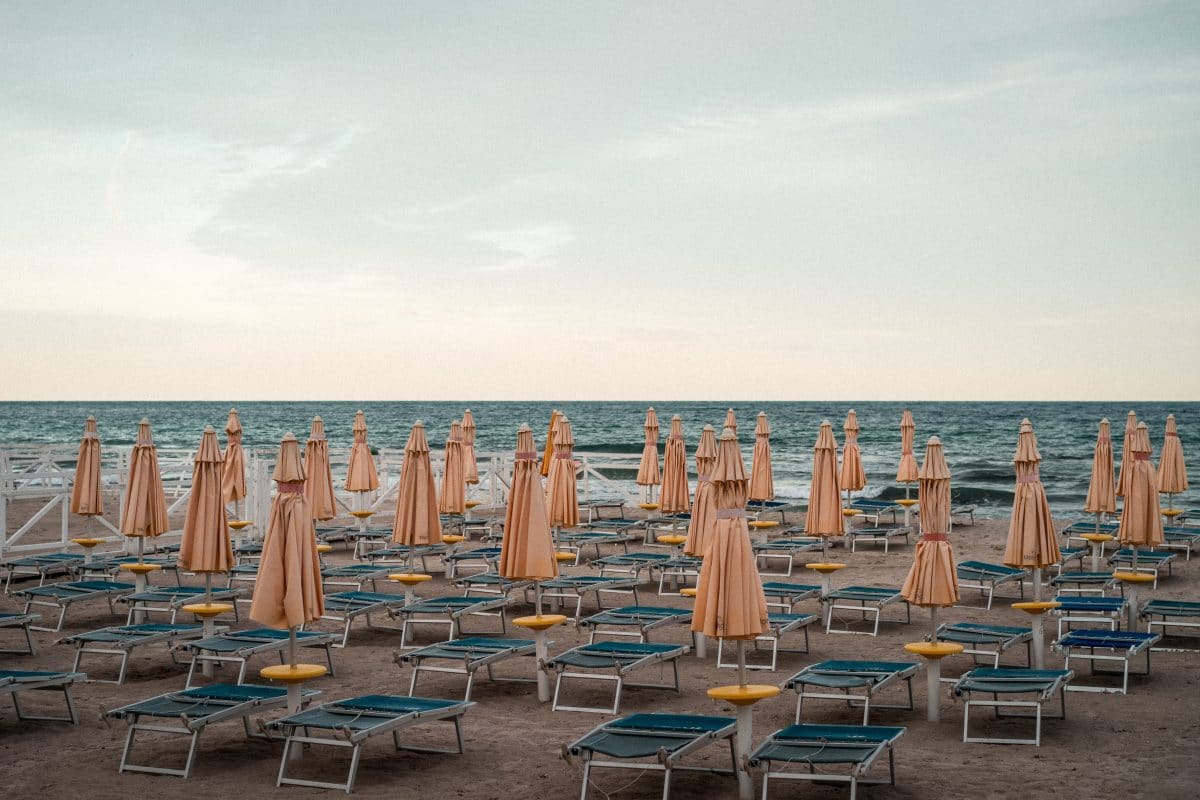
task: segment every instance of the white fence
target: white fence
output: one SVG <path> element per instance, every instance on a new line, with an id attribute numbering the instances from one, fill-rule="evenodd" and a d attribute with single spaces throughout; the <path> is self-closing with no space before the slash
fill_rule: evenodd
<path id="1" fill-rule="evenodd" d="M 102 483 L 106 514 L 92 519 L 73 517 L 69 511 L 78 447 L 74 445 L 0 445 L 0 558 L 12 553 L 67 547 L 72 538 L 87 535 L 120 541 L 119 524 L 124 504 L 130 447 L 102 447 Z M 640 454 L 576 453 L 580 502 L 596 499 L 636 499 L 639 489 L 632 481 L 640 460 Z M 252 520 L 256 532 L 265 530 L 270 508 L 275 448 L 246 448 L 247 492 L 244 508 L 231 510 L 231 514 Z M 194 449 L 158 448 L 158 459 L 173 530 L 165 536 L 179 535 L 191 488 Z M 508 451 L 476 453 L 480 483 L 468 489 L 468 498 L 480 501 L 485 508 L 503 507 L 511 480 L 513 455 Z M 376 457 L 381 487 L 368 498 L 369 509 L 386 512 L 395 502 L 403 449 L 381 448 Z M 353 503 L 352 493 L 342 489 L 349 453 L 349 448 L 330 451 L 337 504 L 348 513 Z M 438 453 L 431 464 L 440 480 L 443 460 Z M 39 522 L 57 516 L 57 524 L 51 528 Z"/>

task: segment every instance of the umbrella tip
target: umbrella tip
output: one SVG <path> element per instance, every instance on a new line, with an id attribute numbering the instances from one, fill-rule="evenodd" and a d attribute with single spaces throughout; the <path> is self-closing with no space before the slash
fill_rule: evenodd
<path id="1" fill-rule="evenodd" d="M 295 436 L 293 432 L 289 431 L 282 437 L 282 441 L 286 442 L 291 441 L 297 441 Z"/>
<path id="2" fill-rule="evenodd" d="M 672 420 L 681 420 L 681 416 L 678 414 L 673 414 L 672 416 Z"/>
<path id="3" fill-rule="evenodd" d="M 205 426 L 204 432 L 205 434 L 214 433 L 215 435 L 215 428 L 210 424 Z"/>
<path id="4" fill-rule="evenodd" d="M 524 422 L 519 425 L 518 429 L 518 433 L 531 431 L 530 426 Z"/>
<path id="5" fill-rule="evenodd" d="M 1148 428 L 1147 424 L 1143 421 L 1142 421 L 1138 423 L 1137 428 L 1139 430 L 1144 428 L 1148 430 Z"/>
<path id="6" fill-rule="evenodd" d="M 714 431 L 714 427 L 710 424 L 706 424 L 703 429 L 705 431 Z"/>
<path id="7" fill-rule="evenodd" d="M 86 421 L 88 421 L 92 422 L 96 421 L 94 416 L 93 415 L 89 415 L 86 417 Z"/>
<path id="8" fill-rule="evenodd" d="M 230 409 L 230 413 L 233 414 L 234 414 L 238 413 L 236 407 L 231 407 Z"/>
<path id="9" fill-rule="evenodd" d="M 424 428 L 424 424 L 422 420 L 418 419 L 414 424 L 413 427 L 416 428 Z"/>
<path id="10" fill-rule="evenodd" d="M 734 433 L 731 427 L 724 427 L 722 433 L 720 437 L 723 440 L 736 438 Z"/>
<path id="11" fill-rule="evenodd" d="M 466 408 L 468 409 L 465 409 L 465 413 L 471 413 L 471 409 L 470 408 Z"/>
<path id="12" fill-rule="evenodd" d="M 1110 424 L 1109 420 L 1106 417 L 1101 419 L 1100 423 L 1103 424 Z"/>
<path id="13" fill-rule="evenodd" d="M 149 419 L 147 417 L 143 417 L 140 421 L 139 425 L 140 424 L 145 425 L 149 425 L 150 423 Z"/>
<path id="14" fill-rule="evenodd" d="M 826 419 L 821 422 L 821 427 L 832 427 L 830 420 Z"/>
<path id="15" fill-rule="evenodd" d="M 757 416 L 760 417 L 765 417 L 766 415 L 765 411 L 760 410 L 760 411 Z"/>
<path id="16" fill-rule="evenodd" d="M 941 445 L 940 438 L 936 435 L 932 435 L 928 440 L 927 444 L 932 445 Z"/>
<path id="17" fill-rule="evenodd" d="M 313 422 L 321 422 L 323 421 L 321 415 L 317 415 L 313 417 Z"/>

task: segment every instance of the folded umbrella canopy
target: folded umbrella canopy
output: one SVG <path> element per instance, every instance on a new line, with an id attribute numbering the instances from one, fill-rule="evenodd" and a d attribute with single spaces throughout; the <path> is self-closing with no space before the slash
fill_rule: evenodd
<path id="1" fill-rule="evenodd" d="M 690 510 L 690 492 L 688 484 L 686 453 L 682 421 L 679 415 L 672 416 L 670 432 L 667 438 L 664 455 L 660 509 L 663 514 L 684 513 Z"/>
<path id="2" fill-rule="evenodd" d="M 189 496 L 179 555 L 179 566 L 187 571 L 204 574 L 206 593 L 205 602 L 211 602 L 211 573 L 226 573 L 233 567 L 234 561 L 223 497 L 224 461 L 214 428 L 207 425 L 194 459 L 192 486 Z"/>
<path id="3" fill-rule="evenodd" d="M 1173 505 L 1173 494 L 1185 491 L 1188 487 L 1188 483 L 1184 458 L 1176 424 L 1175 416 L 1171 414 L 1167 418 L 1165 434 L 1157 475 L 1159 492 L 1168 494 L 1168 508 Z"/>
<path id="4" fill-rule="evenodd" d="M 324 599 L 314 520 L 304 495 L 305 471 L 301 461 L 299 443 L 293 433 L 289 432 L 282 438 L 272 477 L 278 488 L 272 503 L 250 609 L 251 620 L 268 627 L 289 630 L 292 634 L 288 656 L 292 665 L 296 664 L 295 630 L 316 621 L 324 614 Z"/>
<path id="5" fill-rule="evenodd" d="M 851 409 L 848 413 L 843 427 L 845 438 L 839 481 L 840 488 L 846 493 L 846 504 L 848 508 L 850 501 L 850 492 L 862 490 L 866 485 L 866 478 L 857 439 L 860 431 L 855 410 Z"/>
<path id="6" fill-rule="evenodd" d="M 540 474 L 544 477 L 548 476 L 553 458 L 554 450 L 554 439 L 556 432 L 559 418 L 561 414 L 560 410 L 554 409 L 551 414 L 548 429 L 547 436 L 540 466 Z"/>
<path id="7" fill-rule="evenodd" d="M 460 422 L 456 420 L 451 423 L 450 433 L 445 448 L 439 507 L 440 513 L 462 515 L 465 510 L 465 492 L 466 488 L 463 446 L 463 436 Z"/>
<path id="8" fill-rule="evenodd" d="M 101 443 L 98 435 L 95 417 L 89 416 L 85 422 L 85 428 L 80 443 L 72 488 L 70 512 L 87 517 L 89 530 L 94 516 L 102 515 L 104 511 L 101 478 Z"/>
<path id="9" fill-rule="evenodd" d="M 1163 523 L 1159 501 L 1157 475 L 1150 459 L 1151 449 L 1147 425 L 1143 422 L 1138 424 L 1131 438 L 1130 449 L 1122 458 L 1122 469 L 1129 461 L 1124 507 L 1118 530 L 1118 541 L 1124 546 L 1132 546 L 1134 555 L 1133 568 L 1137 570 L 1137 550 L 1139 546 L 1153 547 L 1164 543 Z"/>
<path id="10" fill-rule="evenodd" d="M 919 473 L 919 496 L 922 537 L 916 545 L 914 561 L 901 590 L 902 596 L 912 604 L 931 608 L 932 641 L 936 642 L 937 619 L 936 608 L 954 605 L 959 599 L 958 585 L 952 548 L 948 540 L 951 502 L 951 475 L 945 460 L 942 444 L 936 435 L 928 440 L 925 458 Z"/>
<path id="11" fill-rule="evenodd" d="M 376 467 L 367 440 L 368 431 L 363 411 L 359 410 L 356 413 L 353 425 L 353 442 L 347 472 L 345 487 L 348 491 L 362 493 L 374 491 L 379 485 Z"/>
<path id="12" fill-rule="evenodd" d="M 149 421 L 144 419 L 140 422 L 136 440 L 130 455 L 127 490 L 120 528 L 124 536 L 137 538 L 139 563 L 143 553 L 145 537 L 156 537 L 170 528 L 161 476 Z"/>
<path id="13" fill-rule="evenodd" d="M 464 475 L 467 484 L 478 484 L 479 480 L 475 447 L 477 429 L 471 409 L 465 409 L 462 419 Z"/>
<path id="14" fill-rule="evenodd" d="M 826 419 L 821 425 L 814 447 L 814 457 L 808 509 L 805 524 L 805 534 L 812 536 L 820 536 L 823 540 L 844 534 L 843 519 L 838 484 L 837 444 L 832 433 L 832 424 Z"/>
<path id="15" fill-rule="evenodd" d="M 1129 473 L 1132 463 L 1135 459 L 1133 454 L 1132 445 L 1138 423 L 1135 412 L 1131 409 L 1127 414 L 1121 457 L 1121 461 L 1116 490 L 1116 496 L 1125 498 L 1128 488 Z"/>
<path id="16" fill-rule="evenodd" d="M 736 438 L 738 430 L 738 427 L 735 412 L 733 408 L 728 408 L 722 428 L 731 430 Z"/>
<path id="17" fill-rule="evenodd" d="M 554 441 L 555 452 L 549 475 L 546 495 L 550 524 L 558 528 L 569 528 L 579 524 L 579 511 L 576 481 L 576 463 L 573 457 L 574 438 L 571 424 L 566 415 L 560 415 Z"/>
<path id="18" fill-rule="evenodd" d="M 245 457 L 242 445 L 243 431 L 237 408 L 230 408 L 225 430 L 227 437 L 227 444 L 224 456 L 224 466 L 222 480 L 222 495 L 225 503 L 235 503 L 235 515 L 240 519 L 242 515 L 241 503 L 247 495 L 245 476 Z"/>
<path id="19" fill-rule="evenodd" d="M 414 547 L 440 542 L 441 531 L 433 473 L 431 468 L 429 447 L 423 423 L 418 420 L 413 426 L 405 446 L 405 453 L 400 473 L 392 543 Z M 414 560 L 410 550 L 409 569 L 412 573 Z"/>
<path id="20" fill-rule="evenodd" d="M 1116 502 L 1113 455 L 1109 420 L 1105 418 L 1100 421 L 1097 439 L 1094 448 L 1093 461 L 1088 491 L 1083 510 L 1096 515 L 1097 533 L 1101 515 L 1114 513 L 1116 509 Z"/>
<path id="21" fill-rule="evenodd" d="M 1017 446 L 1013 461 L 1016 475 L 1016 483 L 1009 531 L 1003 563 L 1008 566 L 1018 568 L 1032 568 L 1034 576 L 1034 600 L 1041 602 L 1041 570 L 1062 560 L 1056 537 L 1055 529 L 1044 487 L 1040 479 L 1039 466 L 1041 460 L 1033 427 L 1029 419 L 1023 419 L 1020 425 Z"/>
<path id="22" fill-rule="evenodd" d="M 314 519 L 323 521 L 333 519 L 337 514 L 332 474 L 329 458 L 328 443 L 321 416 L 315 416 L 312 422 L 310 434 L 306 444 L 305 463 L 306 476 L 305 485 L 305 496 Z"/>
<path id="23" fill-rule="evenodd" d="M 498 570 L 501 576 L 510 580 L 529 580 L 537 582 L 557 577 L 558 571 L 544 495 L 539 474 L 537 457 L 531 429 L 523 423 L 518 431 L 512 480 L 505 515 L 505 524 Z M 536 613 L 541 614 L 540 583 L 536 583 Z"/>
<path id="24" fill-rule="evenodd" d="M 903 412 L 900 427 L 902 438 L 902 451 L 896 477 L 897 482 L 905 483 L 906 499 L 909 495 L 909 484 L 918 480 L 918 469 L 913 450 L 914 445 L 915 425 L 911 412 L 907 408 Z"/>
<path id="25" fill-rule="evenodd" d="M 697 486 L 684 547 L 684 554 L 695 557 L 703 557 L 707 551 L 715 530 L 716 518 L 716 509 L 711 477 L 717 456 L 717 442 L 712 425 L 706 425 L 703 429 L 695 455 L 697 475 Z"/>
<path id="26" fill-rule="evenodd" d="M 641 486 L 647 487 L 649 502 L 654 503 L 654 492 L 653 487 L 661 483 L 658 456 L 659 423 L 654 408 L 650 407 L 647 412 L 644 424 L 645 437 L 643 451 L 636 479 L 636 483 Z"/>
<path id="27" fill-rule="evenodd" d="M 773 474 L 770 441 L 770 427 L 765 412 L 760 411 L 757 417 L 755 432 L 755 441 L 752 456 L 752 466 L 748 494 L 748 499 L 761 501 L 774 500 Z"/>

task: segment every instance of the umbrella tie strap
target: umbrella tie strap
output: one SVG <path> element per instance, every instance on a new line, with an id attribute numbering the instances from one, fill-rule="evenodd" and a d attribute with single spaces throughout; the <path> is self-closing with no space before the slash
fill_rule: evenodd
<path id="1" fill-rule="evenodd" d="M 1134 453 L 1132 458 L 1136 461 L 1150 461 L 1150 455 L 1146 453 Z"/>
<path id="2" fill-rule="evenodd" d="M 710 478 L 708 474 L 700 473 L 697 477 L 697 483 L 705 483 L 710 482 Z"/>
<path id="3" fill-rule="evenodd" d="M 924 541 L 935 542 L 944 542 L 948 541 L 948 534 L 944 533 L 925 533 L 922 538 Z"/>
<path id="4" fill-rule="evenodd" d="M 554 457 L 559 460 L 571 460 L 573 457 L 573 451 L 567 451 L 565 452 L 556 453 Z"/>
<path id="5" fill-rule="evenodd" d="M 1104 442 L 1111 442 L 1111 435 L 1100 435 L 1097 437 L 1097 441 Z"/>
<path id="6" fill-rule="evenodd" d="M 240 445 L 242 439 L 243 433 L 242 431 L 231 431 L 226 429 L 227 436 L 229 444 L 236 445 Z"/>
<path id="7" fill-rule="evenodd" d="M 672 434 L 667 437 L 671 440 L 683 441 L 685 437 L 681 434 Z"/>
<path id="8" fill-rule="evenodd" d="M 367 440 L 367 436 L 366 432 L 356 432 L 354 435 L 354 439 L 355 443 L 361 444 L 365 444 Z"/>
<path id="9" fill-rule="evenodd" d="M 745 517 L 745 511 L 741 509 L 718 509 L 716 512 L 716 519 L 740 519 Z"/>
<path id="10" fill-rule="evenodd" d="M 1178 438 L 1179 436 L 1178 432 L 1166 432 L 1164 435 L 1168 437 L 1174 437 Z"/>
<path id="11" fill-rule="evenodd" d="M 285 482 L 277 482 L 277 488 L 280 493 L 303 493 L 305 484 L 301 481 L 289 481 Z"/>
<path id="12" fill-rule="evenodd" d="M 1019 485 L 1032 484 L 1039 481 L 1039 477 L 1036 475 L 1022 475 L 1017 477 L 1016 482 Z"/>
<path id="13" fill-rule="evenodd" d="M 518 451 L 520 450 L 514 452 L 514 458 L 518 460 L 536 460 L 539 454 L 535 451 Z"/>

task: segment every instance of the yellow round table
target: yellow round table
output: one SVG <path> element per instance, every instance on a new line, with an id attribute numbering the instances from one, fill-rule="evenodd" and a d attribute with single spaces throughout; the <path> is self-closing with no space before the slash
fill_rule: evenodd
<path id="1" fill-rule="evenodd" d="M 195 603 L 182 606 L 181 610 L 201 618 L 205 638 L 213 636 L 216 632 L 215 618 L 221 614 L 232 612 L 235 608 L 233 604 L 220 602 L 207 602 L 203 603 Z M 211 677 L 213 673 L 213 662 L 205 659 L 202 665 L 202 674 L 206 677 Z"/>
<path id="2" fill-rule="evenodd" d="M 820 577 L 822 587 L 821 596 L 824 597 L 830 593 L 832 582 L 832 575 L 838 571 L 844 569 L 847 565 L 843 563 L 823 562 L 808 563 L 805 567 L 818 573 Z"/>
<path id="3" fill-rule="evenodd" d="M 1126 587 L 1128 598 L 1128 630 L 1136 630 L 1138 610 L 1138 589 L 1145 584 L 1153 585 L 1156 581 L 1156 575 L 1138 572 L 1118 571 L 1113 573 L 1112 577 Z"/>
<path id="4" fill-rule="evenodd" d="M 745 766 L 752 748 L 753 738 L 753 706 L 759 701 L 777 696 L 781 691 L 778 686 L 770 685 L 747 684 L 716 687 L 707 690 L 708 696 L 714 700 L 729 703 L 735 707 L 737 726 L 735 744 L 739 798 L 749 800 L 753 798 L 753 780 Z"/>
<path id="5" fill-rule="evenodd" d="M 941 670 L 940 663 L 943 658 L 961 653 L 964 648 L 961 644 L 946 642 L 931 642 L 908 643 L 904 645 L 905 651 L 926 659 L 927 691 L 927 721 L 936 722 L 940 720 L 940 696 Z"/>
<path id="6" fill-rule="evenodd" d="M 1101 533 L 1088 533 L 1078 537 L 1089 542 L 1091 549 L 1091 559 L 1092 571 L 1096 572 L 1100 571 L 1100 564 L 1102 557 L 1105 543 L 1115 539 L 1112 535 Z"/>
<path id="7" fill-rule="evenodd" d="M 513 620 L 512 624 L 529 630 L 533 633 L 535 642 L 536 673 L 538 698 L 540 702 L 549 702 L 550 698 L 549 678 L 545 670 L 545 665 L 548 660 L 547 629 L 566 621 L 567 616 L 559 614 L 546 614 L 521 617 Z"/>
<path id="8" fill-rule="evenodd" d="M 1054 601 L 1025 601 L 1011 604 L 1012 608 L 1032 615 L 1032 642 L 1034 653 L 1034 664 L 1036 669 L 1045 669 L 1044 620 L 1044 616 L 1048 611 L 1060 607 L 1061 603 Z"/>
<path id="9" fill-rule="evenodd" d="M 388 574 L 389 580 L 402 584 L 405 588 L 405 606 L 410 605 L 416 600 L 415 587 L 422 583 L 432 580 L 432 576 L 426 574 L 408 573 Z M 402 640 L 401 647 L 405 644 Z"/>
<path id="10" fill-rule="evenodd" d="M 78 537 L 70 540 L 84 549 L 84 564 L 89 565 L 92 560 L 92 549 L 104 542 L 104 538 L 92 537 Z"/>
<path id="11" fill-rule="evenodd" d="M 702 660 L 706 658 L 706 637 L 703 632 L 697 631 L 693 631 L 693 645 L 695 656 Z M 698 588 L 694 587 L 685 587 L 680 589 L 680 595 L 694 600 L 697 596 L 698 592 Z"/>
<path id="12" fill-rule="evenodd" d="M 227 522 L 231 529 L 235 531 L 240 531 L 253 524 L 253 521 L 249 520 L 231 520 Z"/>
<path id="13" fill-rule="evenodd" d="M 313 664 L 282 664 L 269 666 L 260 670 L 260 676 L 265 679 L 284 683 L 287 687 L 287 709 L 289 714 L 299 713 L 302 703 L 302 685 L 307 681 L 322 677 L 328 673 L 326 666 Z"/>
<path id="14" fill-rule="evenodd" d="M 148 585 L 148 574 L 161 569 L 161 565 L 136 562 L 121 563 L 119 569 L 133 574 L 135 579 L 135 592 L 142 592 L 146 590 Z M 138 610 L 133 613 L 133 623 L 138 624 L 143 624 L 146 618 L 146 611 Z"/>
<path id="15" fill-rule="evenodd" d="M 638 506 L 640 508 L 647 511 L 654 511 L 660 509 L 660 504 L 656 503 L 639 503 Z"/>

